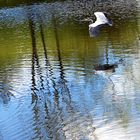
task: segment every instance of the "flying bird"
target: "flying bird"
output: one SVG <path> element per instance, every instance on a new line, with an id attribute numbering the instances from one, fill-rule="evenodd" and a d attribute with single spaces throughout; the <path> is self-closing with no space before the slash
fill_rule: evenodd
<path id="1" fill-rule="evenodd" d="M 101 27 L 104 25 L 107 25 L 112 26 L 113 25 L 112 20 L 111 21 L 108 17 L 108 14 L 105 12 L 95 12 L 94 15 L 96 16 L 96 20 L 93 24 L 93 20 L 89 18 L 85 19 L 85 21 L 90 21 L 91 23 L 89 25 L 89 32 L 91 37 L 94 36 L 94 37 L 98 35 Z"/>

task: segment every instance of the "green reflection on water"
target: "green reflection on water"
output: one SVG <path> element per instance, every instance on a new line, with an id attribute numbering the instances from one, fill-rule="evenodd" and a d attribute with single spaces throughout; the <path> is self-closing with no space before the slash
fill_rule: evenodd
<path id="1" fill-rule="evenodd" d="M 14 61 L 18 61 L 18 59 L 26 54 L 29 54 L 29 51 L 27 50 L 31 50 L 30 47 L 31 42 L 29 37 L 29 32 L 27 28 L 25 28 L 25 25 L 20 25 L 22 26 L 17 26 L 13 28 L 8 28 L 3 26 L 0 30 L 0 37 L 1 35 L 0 42 L 1 42 L 0 47 L 0 56 L 1 62 L 0 60 L 1 66 L 2 68 L 5 65 L 15 63 Z"/>
<path id="2" fill-rule="evenodd" d="M 113 49 L 114 53 L 122 53 L 123 50 L 128 49 L 130 48 L 132 52 L 130 53 L 135 53 L 136 50 L 133 47 L 137 41 L 138 37 L 138 26 L 136 21 L 128 21 L 119 25 L 114 25 L 114 27 L 108 28 L 103 28 L 100 35 L 96 38 L 90 38 L 88 32 L 88 25 L 86 24 L 82 24 L 76 23 L 72 24 L 68 22 L 66 24 L 58 26 L 57 29 L 55 26 L 53 22 L 50 23 L 49 26 L 45 25 L 43 27 L 44 37 L 45 35 L 46 48 L 48 51 L 50 57 L 54 58 L 57 56 L 57 52 L 56 47 L 58 42 L 57 41 L 55 35 L 57 31 L 57 35 L 59 42 L 59 44 L 63 59 L 67 61 L 67 63 L 75 58 L 75 59 L 82 60 L 86 57 L 87 61 L 90 56 L 99 60 L 101 55 L 102 57 L 104 53 L 105 46 Z M 26 23 L 22 25 L 18 25 L 12 28 L 3 26 L 0 30 L 0 37 L 1 35 L 0 42 L 1 42 L 0 47 L 0 57 L 1 67 L 10 63 L 15 63 L 14 61 L 18 60 L 21 57 L 29 57 L 28 60 L 31 56 L 31 49 L 32 51 L 31 40 L 30 28 L 28 24 L 29 23 Z M 40 26 L 36 25 L 35 26 L 34 31 L 35 29 L 36 45 L 39 53 L 43 51 L 41 35 L 40 34 Z M 55 31 L 54 28 L 56 28 L 56 29 Z M 117 52 L 120 51 L 122 52 Z"/>

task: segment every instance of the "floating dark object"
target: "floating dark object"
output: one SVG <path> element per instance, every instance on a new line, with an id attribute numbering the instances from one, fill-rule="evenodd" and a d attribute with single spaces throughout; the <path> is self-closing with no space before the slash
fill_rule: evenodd
<path id="1" fill-rule="evenodd" d="M 94 67 L 95 70 L 98 71 L 112 70 L 114 71 L 115 69 L 118 65 L 116 64 L 102 64 L 104 65 L 99 65 Z"/>
<path id="2" fill-rule="evenodd" d="M 119 64 L 123 64 L 124 60 L 122 58 L 120 59 L 118 60 L 120 61 L 113 63 L 115 64 L 111 64 L 105 63 L 107 64 L 101 64 L 94 66 L 94 70 L 96 71 L 100 71 L 113 70 L 111 71 L 115 72 L 115 68 L 117 68 Z"/>
<path id="3" fill-rule="evenodd" d="M 111 25 L 113 25 L 112 21 L 108 18 L 108 14 L 105 12 L 95 12 L 94 15 L 96 16 L 96 20 L 93 24 L 93 20 L 89 18 L 88 18 L 83 21 L 89 21 L 92 23 L 90 24 L 89 25 L 89 33 L 91 37 L 94 37 L 98 35 L 101 27 L 105 25 L 113 26 Z"/>

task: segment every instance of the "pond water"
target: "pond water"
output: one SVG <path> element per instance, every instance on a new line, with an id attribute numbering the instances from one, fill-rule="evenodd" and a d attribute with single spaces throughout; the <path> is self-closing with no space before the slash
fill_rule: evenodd
<path id="1" fill-rule="evenodd" d="M 90 37 L 88 29 L 88 23 L 82 21 L 83 15 L 78 11 L 72 11 L 67 2 L 41 3 L 28 6 L 24 5 L 8 8 L 4 8 L 0 10 L 0 140 L 109 140 L 110 138 L 113 140 L 140 140 L 140 61 L 140 19 L 137 11 L 133 16 L 128 14 L 131 18 L 118 19 L 113 15 L 114 23 L 112 27 L 103 27 L 98 37 Z M 112 69 L 108 70 L 94 70 L 98 66 L 103 66 L 107 64 L 116 66 Z M 78 15 L 73 16 L 74 12 L 78 12 Z"/>

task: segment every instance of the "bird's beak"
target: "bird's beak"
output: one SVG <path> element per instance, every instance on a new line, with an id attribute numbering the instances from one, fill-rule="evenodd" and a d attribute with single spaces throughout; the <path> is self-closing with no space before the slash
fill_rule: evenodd
<path id="1" fill-rule="evenodd" d="M 89 21 L 89 19 L 82 19 L 84 20 L 80 20 L 83 21 Z"/>

